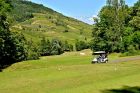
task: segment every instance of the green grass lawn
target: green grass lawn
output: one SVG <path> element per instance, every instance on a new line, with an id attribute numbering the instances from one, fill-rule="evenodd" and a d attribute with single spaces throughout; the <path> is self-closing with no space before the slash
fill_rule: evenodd
<path id="1" fill-rule="evenodd" d="M 103 90 L 112 89 L 118 89 L 123 87 L 124 86 L 129 86 L 131 87 L 136 86 L 140 86 L 140 60 L 130 61 L 126 62 L 122 62 L 102 64 L 91 64 L 91 62 L 92 58 L 90 50 L 82 51 L 83 52 L 85 52 L 86 56 L 81 56 L 78 52 L 66 53 L 60 56 L 41 57 L 40 60 L 31 61 L 27 61 L 14 64 L 0 73 L 0 93 L 104 93 Z M 108 57 L 112 60 L 116 59 L 120 59 L 118 54 L 112 54 Z"/>

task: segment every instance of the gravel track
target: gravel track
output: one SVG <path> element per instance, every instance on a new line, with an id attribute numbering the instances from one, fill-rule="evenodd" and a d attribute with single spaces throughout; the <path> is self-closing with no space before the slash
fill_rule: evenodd
<path id="1" fill-rule="evenodd" d="M 140 60 L 140 56 L 136 56 L 136 57 L 124 58 L 119 59 L 117 60 L 113 60 L 109 62 L 124 62 L 131 61 Z"/>

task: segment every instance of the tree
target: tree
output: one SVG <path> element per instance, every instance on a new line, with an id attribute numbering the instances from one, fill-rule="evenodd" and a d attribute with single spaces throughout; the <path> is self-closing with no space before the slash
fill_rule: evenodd
<path id="1" fill-rule="evenodd" d="M 63 42 L 57 39 L 54 39 L 50 41 L 51 40 L 48 40 L 46 41 L 45 37 L 43 37 L 40 44 L 40 49 L 39 47 L 41 56 L 46 56 L 55 55 L 59 55 L 63 53 L 65 52 L 63 51 L 73 51 L 73 46 L 72 45 L 68 43 L 68 41 Z"/>
<path id="2" fill-rule="evenodd" d="M 39 50 L 39 48 L 36 43 L 34 43 L 32 39 L 27 41 L 26 40 L 26 44 L 27 50 L 26 48 L 27 52 L 27 60 L 35 60 L 39 59 L 40 55 Z M 38 45 L 39 45 L 39 44 L 38 43 Z"/>
<path id="3" fill-rule="evenodd" d="M 129 20 L 129 22 L 132 27 L 135 27 L 133 28 L 137 31 L 140 30 L 140 0 L 138 0 L 134 5 L 131 10 L 132 10 L 130 14 L 131 16 L 131 20 Z"/>
<path id="4" fill-rule="evenodd" d="M 45 37 L 43 37 L 41 41 L 40 47 L 40 51 L 42 56 L 46 56 L 51 55 L 51 44 L 49 40 L 46 41 Z"/>
<path id="5" fill-rule="evenodd" d="M 133 38 L 133 42 L 136 44 L 134 45 L 138 45 L 138 49 L 140 49 L 140 31 L 138 31 L 134 33 Z"/>
<path id="6" fill-rule="evenodd" d="M 0 0 L 0 68 L 5 67 L 3 66 L 9 65 L 15 62 L 25 60 L 27 56 L 26 53 L 27 55 L 25 44 L 25 39 L 23 35 L 24 34 L 18 33 L 12 33 L 9 29 L 9 23 L 7 21 L 7 16 L 6 14 L 8 10 L 9 12 L 10 8 L 10 3 L 9 5 L 10 1 L 8 0 Z"/>
<path id="7" fill-rule="evenodd" d="M 94 18 L 96 23 L 93 28 L 93 37 L 92 44 L 91 46 L 93 50 L 104 50 L 110 52 L 118 52 L 122 51 L 119 49 L 123 47 L 122 45 L 119 45 L 123 43 L 123 33 L 125 26 L 125 22 L 126 18 L 128 15 L 128 9 L 125 4 L 125 1 L 123 0 L 107 0 L 107 5 L 102 8 L 98 16 L 98 18 Z"/>
<path id="8" fill-rule="evenodd" d="M 51 54 L 54 55 L 59 55 L 63 53 L 64 53 L 63 45 L 61 41 L 57 39 L 53 39 L 51 42 Z"/>
<path id="9" fill-rule="evenodd" d="M 76 40 L 75 46 L 77 51 L 81 51 L 81 50 L 89 48 L 88 44 L 84 41 L 82 41 Z"/>
<path id="10" fill-rule="evenodd" d="M 65 51 L 73 51 L 73 45 L 69 44 L 67 40 L 66 40 L 63 45 L 64 52 Z"/>
<path id="11" fill-rule="evenodd" d="M 140 24 L 139 26 L 140 20 L 140 0 L 139 0 L 135 3 L 133 7 L 129 7 L 126 5 L 124 0 L 107 0 L 107 5 L 102 8 L 98 16 L 98 18 L 94 18 L 95 22 L 94 26 L 93 27 L 93 38 L 91 44 L 92 51 L 93 50 L 97 51 L 100 50 L 104 50 L 110 52 L 121 52 L 125 54 L 126 55 L 128 55 L 132 53 L 131 49 L 134 51 L 133 54 L 137 52 L 135 51 L 140 49 L 140 44 L 139 40 L 140 36 Z"/>

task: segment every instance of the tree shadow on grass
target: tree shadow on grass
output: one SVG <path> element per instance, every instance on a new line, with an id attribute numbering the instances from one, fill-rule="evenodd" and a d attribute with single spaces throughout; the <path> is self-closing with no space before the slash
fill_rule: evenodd
<path id="1" fill-rule="evenodd" d="M 13 64 L 9 64 L 7 65 L 0 65 L 0 72 L 4 71 L 2 70 L 5 69 L 12 65 Z"/>
<path id="2" fill-rule="evenodd" d="M 136 87 L 124 86 L 123 88 L 119 89 L 113 89 L 103 90 L 102 93 L 140 93 L 140 87 L 134 86 Z"/>
<path id="3" fill-rule="evenodd" d="M 1 72 L 5 69 L 12 65 L 12 64 L 16 63 L 16 61 L 12 59 L 6 58 L 8 59 L 4 58 L 0 60 L 0 72 Z"/>

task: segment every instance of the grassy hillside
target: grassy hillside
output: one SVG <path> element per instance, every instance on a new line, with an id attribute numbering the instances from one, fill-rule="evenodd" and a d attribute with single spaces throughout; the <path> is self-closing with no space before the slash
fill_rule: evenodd
<path id="1" fill-rule="evenodd" d="M 39 41 L 41 37 L 45 37 L 49 39 L 56 38 L 60 39 L 64 41 L 67 40 L 72 43 L 75 42 L 76 39 L 83 40 L 90 40 L 91 36 L 92 28 L 91 26 L 87 24 L 72 18 L 68 17 L 65 16 L 49 8 L 45 7 L 42 5 L 37 4 L 27 1 L 25 1 L 13 0 L 12 5 L 13 5 L 13 9 L 10 15 L 11 15 L 11 19 L 14 18 L 15 20 L 12 27 L 13 30 L 21 30 L 24 34 L 27 37 L 25 38 L 31 39 L 31 38 L 35 41 Z"/>
<path id="2" fill-rule="evenodd" d="M 125 86 L 133 87 L 136 86 L 140 86 L 140 80 L 138 79 L 140 76 L 139 68 L 140 64 L 140 60 L 131 61 L 114 63 L 102 64 L 91 64 L 90 62 L 92 58 L 91 53 L 91 51 L 87 50 L 84 51 L 68 53 L 63 54 L 65 55 L 57 56 L 43 57 L 42 56 L 40 60 L 29 61 L 18 63 L 15 64 L 8 68 L 3 71 L 5 72 L 0 73 L 0 92 L 3 93 L 56 93 L 106 93 L 105 90 L 112 89 L 119 89 Z M 116 59 L 120 59 L 118 54 L 112 54 L 108 57 L 112 60 Z M 80 54 L 81 52 L 86 54 L 85 56 L 81 56 Z M 137 89 L 138 92 L 131 92 L 134 93 L 140 93 Z M 133 91 L 135 90 L 131 90 L 129 87 L 129 90 Z"/>

